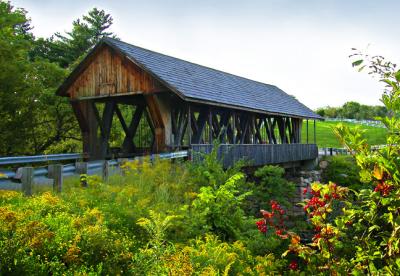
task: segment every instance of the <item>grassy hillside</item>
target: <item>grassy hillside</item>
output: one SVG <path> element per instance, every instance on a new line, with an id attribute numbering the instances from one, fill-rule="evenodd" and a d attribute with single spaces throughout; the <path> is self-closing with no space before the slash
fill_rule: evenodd
<path id="1" fill-rule="evenodd" d="M 319 147 L 342 147 L 336 137 L 332 130 L 333 127 L 339 123 L 337 122 L 329 122 L 325 121 L 321 122 L 318 121 L 316 124 L 317 138 L 317 143 Z M 359 125 L 361 129 L 365 130 L 365 135 L 368 142 L 370 145 L 384 144 L 386 139 L 386 134 L 387 132 L 385 128 L 381 128 L 364 125 L 354 123 L 342 122 L 346 125 L 352 128 L 354 128 Z M 313 140 L 313 122 L 309 120 L 309 141 L 312 142 Z M 307 141 L 306 140 L 306 122 L 303 123 L 302 136 L 303 142 Z"/>

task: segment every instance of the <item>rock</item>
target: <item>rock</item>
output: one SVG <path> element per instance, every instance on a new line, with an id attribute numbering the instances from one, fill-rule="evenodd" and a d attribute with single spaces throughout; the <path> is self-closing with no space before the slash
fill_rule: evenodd
<path id="1" fill-rule="evenodd" d="M 328 161 L 324 160 L 320 162 L 319 165 L 320 168 L 323 169 L 327 168 L 328 164 L 329 165 Z"/>

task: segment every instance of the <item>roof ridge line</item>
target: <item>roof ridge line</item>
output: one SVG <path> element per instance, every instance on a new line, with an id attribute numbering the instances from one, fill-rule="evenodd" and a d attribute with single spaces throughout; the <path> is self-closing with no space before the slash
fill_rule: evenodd
<path id="1" fill-rule="evenodd" d="M 113 38 L 109 37 L 103 38 L 105 40 L 114 40 L 120 43 L 122 43 L 126 44 L 130 46 L 136 47 L 141 49 L 147 51 L 157 54 L 172 58 L 186 62 L 209 69 L 222 73 L 231 75 L 232 76 L 236 77 L 255 82 L 259 83 L 259 84 L 271 86 L 275 87 L 281 90 L 280 88 L 275 85 L 266 83 L 256 80 L 241 76 L 228 72 L 217 69 L 207 66 L 196 63 L 191 61 L 185 60 L 181 58 L 176 57 L 162 53 L 152 50 L 139 46 L 131 44 L 127 42 Z"/>

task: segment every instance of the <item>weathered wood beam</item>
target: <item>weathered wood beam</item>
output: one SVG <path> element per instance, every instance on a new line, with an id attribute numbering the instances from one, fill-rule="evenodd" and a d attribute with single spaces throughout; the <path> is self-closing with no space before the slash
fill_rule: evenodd
<path id="1" fill-rule="evenodd" d="M 249 138 L 248 140 L 249 119 L 247 116 L 243 115 L 241 119 L 241 129 L 242 131 L 240 140 L 240 144 L 248 143 Z"/>
<path id="2" fill-rule="evenodd" d="M 205 109 L 201 109 L 199 113 L 198 120 L 197 118 L 196 125 L 197 129 L 195 130 L 197 131 L 195 135 L 193 137 L 193 143 L 196 144 L 200 143 L 201 137 L 205 128 L 208 116 L 208 111 Z"/>
<path id="3" fill-rule="evenodd" d="M 213 142 L 213 129 L 212 124 L 213 126 L 213 122 L 212 118 L 213 118 L 212 114 L 212 110 L 213 109 L 209 108 L 208 114 L 208 118 L 209 134 L 209 143 L 212 144 Z"/>
<path id="4" fill-rule="evenodd" d="M 270 127 L 271 129 L 271 125 L 270 118 L 265 118 L 263 119 L 264 121 L 264 126 L 265 128 L 268 141 L 269 144 L 273 144 L 274 143 L 272 137 Z"/>
<path id="5" fill-rule="evenodd" d="M 143 113 L 144 107 L 140 105 L 135 108 L 135 112 L 132 114 L 132 118 L 127 131 L 122 145 L 122 149 L 124 153 L 132 153 L 134 152 L 136 147 L 133 140 L 135 136 Z"/>
<path id="6" fill-rule="evenodd" d="M 283 120 L 285 120 L 285 125 L 288 131 L 288 143 L 293 143 L 294 138 L 293 136 L 293 132 L 291 126 L 291 121 L 289 117 Z M 285 135 L 286 133 L 286 128 L 285 130 Z"/>
<path id="7" fill-rule="evenodd" d="M 276 118 L 273 118 L 273 122 L 271 126 L 271 134 L 274 144 L 277 144 L 277 139 L 275 134 L 275 130 L 277 123 L 277 122 Z"/>
<path id="8" fill-rule="evenodd" d="M 255 118 L 255 133 L 256 139 L 258 139 L 259 144 L 262 144 L 263 143 L 262 138 L 260 131 L 261 126 L 263 122 L 263 121 L 260 117 L 260 120 L 259 118 L 257 123 L 257 119 L 258 118 Z"/>
<path id="9" fill-rule="evenodd" d="M 179 113 L 179 116 L 177 128 L 177 133 L 175 137 L 175 146 L 178 147 L 182 146 L 184 135 L 186 129 L 188 118 L 187 113 L 183 110 L 181 109 Z"/>
<path id="10" fill-rule="evenodd" d="M 108 142 L 109 140 L 112 122 L 114 112 L 115 108 L 115 103 L 111 101 L 106 103 L 103 111 L 102 122 L 102 127 L 103 131 L 101 139 L 100 158 L 105 159 L 107 155 L 109 150 L 109 146 Z"/>
<path id="11" fill-rule="evenodd" d="M 154 140 L 153 151 L 155 152 L 159 152 L 165 149 L 166 144 L 165 143 L 165 128 L 161 113 L 159 104 L 157 102 L 156 96 L 151 94 L 149 95 L 146 94 L 145 97 L 149 118 L 153 126 L 154 132 Z"/>

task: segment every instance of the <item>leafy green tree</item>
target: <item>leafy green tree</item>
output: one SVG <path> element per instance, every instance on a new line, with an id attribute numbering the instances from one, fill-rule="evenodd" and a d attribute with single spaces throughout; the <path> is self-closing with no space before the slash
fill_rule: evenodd
<path id="1" fill-rule="evenodd" d="M 26 12 L 21 9 L 16 9 L 8 2 L 0 1 L 0 119 L 0 129 L 2 129 L 0 143 L 0 155 L 8 155 L 18 153 L 24 153 L 26 150 L 27 137 L 30 137 L 34 124 L 32 120 L 35 114 L 35 108 L 37 104 L 37 96 L 40 86 L 40 81 L 37 80 L 33 64 L 29 63 L 28 54 L 29 49 L 32 44 L 33 38 L 29 31 L 31 29 L 29 20 L 26 17 Z"/>
<path id="2" fill-rule="evenodd" d="M 113 35 L 106 30 L 112 25 L 112 18 L 102 10 L 94 9 L 80 19 L 74 21 L 72 30 L 64 35 L 57 33 L 50 39 L 35 39 L 31 32 L 31 26 L 25 10 L 13 7 L 10 3 L 0 0 L 0 115 L 2 119 L 0 125 L 2 130 L 0 142 L 0 155 L 13 155 L 81 151 L 80 132 L 74 115 L 67 99 L 56 96 L 55 91 L 62 82 L 70 69 L 78 63 L 87 52 L 103 37 Z"/>
<path id="3" fill-rule="evenodd" d="M 74 67 L 80 62 L 85 54 L 104 37 L 112 36 L 115 37 L 112 32 L 107 31 L 113 22 L 113 18 L 103 10 L 94 8 L 81 18 L 73 21 L 72 31 L 66 32 L 66 34 L 56 33 L 51 37 L 47 39 L 38 39 L 35 47 L 31 54 L 33 58 L 41 57 L 58 64 L 63 68 Z"/>
<path id="4" fill-rule="evenodd" d="M 360 110 L 361 106 L 359 103 L 352 101 L 348 102 L 347 102 L 342 106 L 340 114 L 343 118 L 355 119 Z"/>

